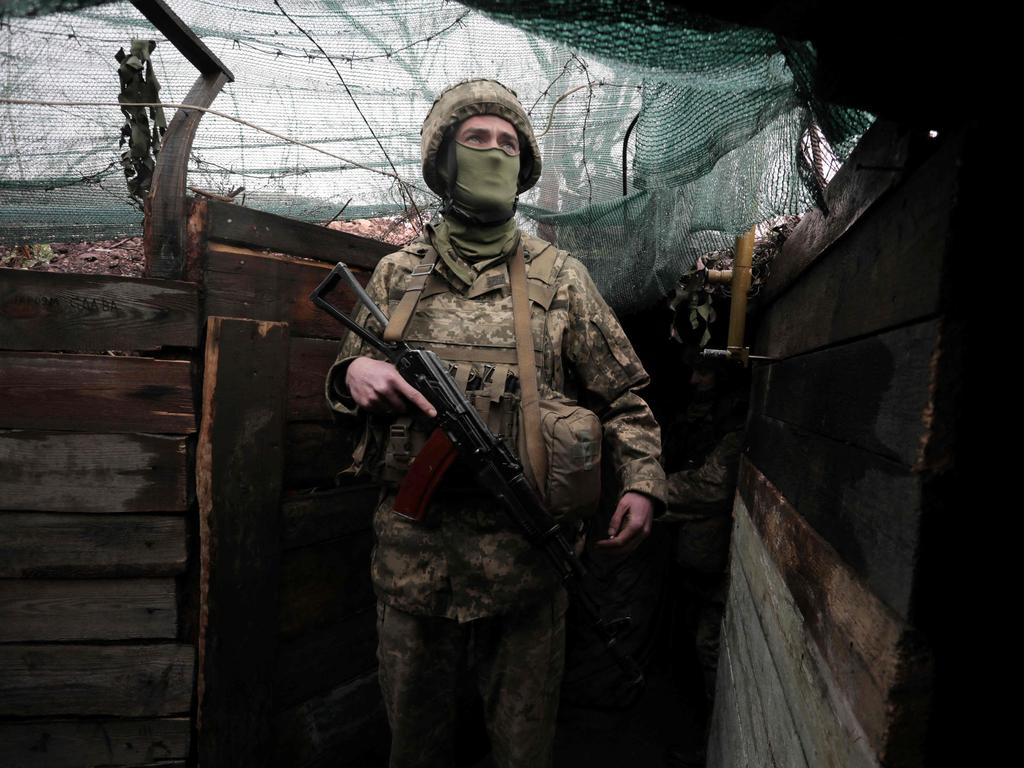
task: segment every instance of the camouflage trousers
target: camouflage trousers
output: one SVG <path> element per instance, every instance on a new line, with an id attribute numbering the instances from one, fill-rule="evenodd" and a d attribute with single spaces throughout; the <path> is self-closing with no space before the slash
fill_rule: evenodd
<path id="1" fill-rule="evenodd" d="M 565 648 L 565 614 L 567 598 L 560 589 L 551 598 L 512 613 L 460 623 L 448 618 L 412 615 L 378 601 L 378 653 L 380 682 L 392 735 L 390 768 L 430 767 L 451 768 L 454 758 L 457 684 L 462 675 L 472 675 L 481 698 L 495 768 L 546 768 L 550 766 Z"/>

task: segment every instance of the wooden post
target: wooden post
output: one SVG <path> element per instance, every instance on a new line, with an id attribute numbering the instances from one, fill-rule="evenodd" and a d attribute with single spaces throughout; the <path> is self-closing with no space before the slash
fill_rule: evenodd
<path id="1" fill-rule="evenodd" d="M 188 200 L 185 195 L 188 163 L 192 143 L 203 113 L 195 110 L 178 110 L 167 129 L 154 171 L 150 191 L 145 203 L 144 245 L 147 276 L 181 279 L 185 266 L 186 220 L 188 216 Z M 184 103 L 205 108 L 210 106 L 225 84 L 234 80 L 234 76 L 182 20 L 173 13 L 164 0 L 131 0 L 137 9 L 200 71 L 200 75 L 187 95 Z"/>
<path id="2" fill-rule="evenodd" d="M 269 765 L 273 670 L 277 641 L 278 595 L 280 576 L 280 506 L 289 338 L 287 324 L 221 317 L 208 318 L 202 409 L 203 414 L 197 454 L 197 485 L 200 514 L 200 609 L 197 731 L 200 764 L 228 768 L 235 766 L 250 768 Z"/>

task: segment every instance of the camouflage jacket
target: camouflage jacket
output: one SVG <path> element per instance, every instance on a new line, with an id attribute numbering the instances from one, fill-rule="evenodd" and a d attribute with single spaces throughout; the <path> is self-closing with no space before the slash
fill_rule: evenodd
<path id="1" fill-rule="evenodd" d="M 595 411 L 603 423 L 605 449 L 610 452 L 622 491 L 640 491 L 662 503 L 664 499 L 664 474 L 659 462 L 661 433 L 651 411 L 636 391 L 649 380 L 612 311 L 604 302 L 583 264 L 542 240 L 524 237 L 535 350 L 538 354 L 538 381 L 542 397 L 569 396 Z M 462 621 L 504 613 L 547 596 L 558 585 L 542 555 L 517 532 L 487 490 L 479 489 L 434 499 L 430 513 L 435 525 L 410 524 L 392 512 L 393 494 L 387 494 L 374 516 L 377 542 L 372 561 L 372 578 L 379 599 L 414 614 L 442 616 Z M 484 266 L 471 286 L 464 285 L 439 261 L 403 337 L 412 344 L 434 349 L 442 358 L 457 361 L 474 358 L 464 350 L 487 350 L 497 359 L 514 354 L 515 342 L 507 268 L 504 261 Z M 408 275 L 428 251 L 424 243 L 416 243 L 381 259 L 367 286 L 367 294 L 390 313 L 401 298 Z M 342 383 L 349 362 L 359 356 L 381 357 L 352 333 L 343 342 L 338 359 L 327 378 L 327 396 L 331 408 L 349 414 L 355 408 Z M 476 364 L 459 363 L 463 377 L 480 374 Z M 355 319 L 367 323 L 368 313 L 362 310 Z M 515 375 L 514 364 L 501 369 Z"/>

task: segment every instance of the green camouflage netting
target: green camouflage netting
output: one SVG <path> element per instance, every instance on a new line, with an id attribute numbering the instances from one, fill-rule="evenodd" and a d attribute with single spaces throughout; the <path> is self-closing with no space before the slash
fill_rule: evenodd
<path id="1" fill-rule="evenodd" d="M 810 86 L 815 54 L 806 43 L 688 15 L 655 3 L 479 2 L 472 8 L 440 0 L 345 2 L 280 0 L 281 7 L 332 57 L 349 92 L 322 53 L 271 1 L 173 0 L 170 5 L 236 75 L 212 107 L 346 159 L 334 159 L 214 115 L 204 116 L 193 149 L 188 184 L 221 195 L 244 185 L 244 205 L 313 221 L 364 217 L 406 211 L 408 193 L 426 216 L 438 205 L 420 178 L 418 129 L 435 95 L 447 84 L 470 77 L 494 77 L 517 91 L 541 136 L 544 170 L 540 183 L 519 202 L 524 226 L 573 251 L 587 263 L 612 305 L 626 313 L 667 294 L 700 253 L 725 248 L 756 221 L 813 207 L 822 184 L 867 126 L 871 116 L 818 103 Z M 29 106 L 0 103 L 0 242 L 41 242 L 121 236 L 140 232 L 141 216 L 122 171 L 120 139 L 125 117 L 117 106 Z M 117 53 L 134 39 L 157 40 L 152 59 L 162 102 L 181 103 L 198 74 L 131 4 L 20 0 L 9 6 L 0 29 L 0 55 L 4 60 L 0 98 L 51 101 L 115 101 L 119 88 Z M 623 139 L 636 117 L 626 156 L 627 191 L 623 195 Z M 388 176 L 392 164 L 405 185 Z"/>

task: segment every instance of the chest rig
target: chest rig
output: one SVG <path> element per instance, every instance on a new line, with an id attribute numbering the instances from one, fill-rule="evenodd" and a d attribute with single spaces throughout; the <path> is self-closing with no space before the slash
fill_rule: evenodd
<path id="1" fill-rule="evenodd" d="M 492 432 L 504 439 L 516 451 L 520 393 L 513 305 L 508 268 L 504 261 L 483 269 L 464 292 L 454 290 L 443 274 L 436 250 L 429 243 L 413 243 L 402 250 L 420 260 L 404 282 L 392 287 L 389 297 L 389 322 L 383 337 L 390 341 L 402 339 L 414 346 L 432 351 L 449 364 L 452 377 Z M 531 312 L 531 331 L 535 367 L 544 380 L 545 315 L 556 294 L 556 279 L 568 255 L 542 240 L 523 236 L 529 304 L 542 312 Z M 383 482 L 399 483 L 428 437 L 411 416 L 400 416 L 390 426 L 384 442 Z M 450 485 L 471 482 L 454 471 Z"/>

